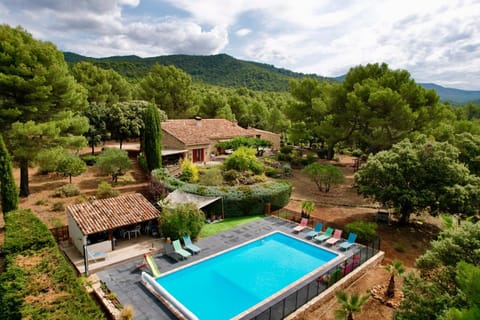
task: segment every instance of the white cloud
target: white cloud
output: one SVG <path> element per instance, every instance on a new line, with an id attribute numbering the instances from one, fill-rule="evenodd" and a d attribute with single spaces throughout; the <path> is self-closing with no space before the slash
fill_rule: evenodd
<path id="1" fill-rule="evenodd" d="M 238 36 L 241 37 L 243 37 L 251 33 L 252 31 L 252 30 L 247 28 L 243 28 L 238 30 L 234 33 Z"/>
<path id="2" fill-rule="evenodd" d="M 393 68 L 408 69 L 416 79 L 432 82 L 454 83 L 463 88 L 479 88 L 480 52 L 480 25 L 477 21 L 480 10 L 480 2 L 476 0 L 424 0 L 413 3 L 394 0 L 375 1 L 349 0 L 344 1 L 326 0 L 303 0 L 299 3 L 286 0 L 241 0 L 227 3 L 217 0 L 107 0 L 100 1 L 76 0 L 53 1 L 49 0 L 3 0 L 0 6 L 0 22 L 14 25 L 21 24 L 37 38 L 54 42 L 59 48 L 92 56 L 135 54 L 142 56 L 182 53 L 187 54 L 210 54 L 225 52 L 239 58 L 258 61 L 302 72 L 333 76 L 347 72 L 350 67 L 360 64 L 386 62 Z M 136 16 L 138 10 L 145 6 L 149 8 L 148 12 L 143 11 Z M 229 42 L 228 30 L 232 30 L 235 36 Z M 163 14 L 167 8 L 168 16 Z"/>

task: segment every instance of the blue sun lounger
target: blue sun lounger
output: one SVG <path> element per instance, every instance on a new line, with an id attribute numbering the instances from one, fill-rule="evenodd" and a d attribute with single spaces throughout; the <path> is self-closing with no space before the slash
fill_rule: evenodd
<path id="1" fill-rule="evenodd" d="M 357 234 L 353 233 L 349 233 L 349 235 L 347 241 L 343 242 L 339 244 L 339 247 L 346 250 L 350 248 L 355 242 L 357 237 Z"/>
<path id="2" fill-rule="evenodd" d="M 317 222 L 319 223 L 316 223 L 314 230 L 309 231 L 306 236 L 308 238 L 312 238 L 316 236 L 321 232 L 323 225 L 324 224 Z"/>
<path id="3" fill-rule="evenodd" d="M 183 238 L 185 246 L 185 248 L 194 254 L 198 254 L 201 250 L 201 248 L 192 243 L 191 239 L 189 235 L 185 235 Z"/>

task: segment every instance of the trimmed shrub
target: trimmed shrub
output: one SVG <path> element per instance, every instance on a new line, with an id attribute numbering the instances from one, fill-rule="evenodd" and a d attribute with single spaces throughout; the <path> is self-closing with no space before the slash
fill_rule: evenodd
<path id="1" fill-rule="evenodd" d="M 95 165 L 97 157 L 94 155 L 84 155 L 80 157 L 85 163 L 87 166 L 91 166 Z"/>
<path id="2" fill-rule="evenodd" d="M 290 164 L 287 163 L 283 165 L 282 170 L 283 168 L 283 173 L 284 177 L 291 177 L 293 175 L 293 171 L 290 165 Z"/>
<path id="3" fill-rule="evenodd" d="M 266 203 L 271 203 L 271 210 L 278 210 L 289 203 L 292 187 L 288 181 L 271 181 L 250 185 L 214 187 L 216 186 L 202 186 L 194 184 L 186 183 L 172 176 L 165 169 L 152 170 L 152 175 L 165 183 L 169 191 L 180 189 L 186 192 L 205 196 L 222 197 L 223 199 L 225 211 L 225 217 L 230 217 L 263 214 Z"/>
<path id="4" fill-rule="evenodd" d="M 198 168 L 195 164 L 191 163 L 193 162 L 187 158 L 185 158 L 181 163 L 180 165 L 181 169 L 181 173 L 179 178 L 183 181 L 188 182 L 194 182 L 198 181 L 199 177 L 199 173 Z"/>
<path id="5" fill-rule="evenodd" d="M 59 250 L 52 235 L 45 225 L 29 210 L 17 210 L 9 213 L 5 220 L 5 236 L 4 251 L 6 255 L 6 268 L 0 277 L 0 314 L 2 319 L 105 319 L 104 315 L 79 282 L 74 271 Z"/>
<path id="6" fill-rule="evenodd" d="M 58 212 L 65 211 L 65 206 L 64 202 L 60 201 L 53 203 L 52 208 L 52 210 Z"/>
<path id="7" fill-rule="evenodd" d="M 159 218 L 159 224 L 163 237 L 169 237 L 173 240 L 178 239 L 187 234 L 194 238 L 196 238 L 204 225 L 205 217 L 202 211 L 193 203 L 183 203 L 177 205 L 173 208 L 164 207 Z"/>
<path id="8" fill-rule="evenodd" d="M 240 147 L 227 158 L 224 164 L 225 170 L 235 170 L 241 172 L 245 171 L 250 170 L 257 174 L 263 173 L 264 168 L 262 163 L 256 158 L 256 150 L 254 149 L 244 147 Z"/>
<path id="9" fill-rule="evenodd" d="M 218 142 L 215 146 L 215 147 L 219 147 L 225 150 L 226 149 L 231 149 L 236 150 L 241 147 L 244 146 L 244 147 L 257 149 L 259 147 L 268 147 L 273 146 L 271 142 L 266 140 L 252 137 L 246 137 L 240 136 L 227 141 Z"/>
<path id="10" fill-rule="evenodd" d="M 121 193 L 117 190 L 113 189 L 113 187 L 108 183 L 104 181 L 102 181 L 98 186 L 98 187 L 95 194 L 97 199 L 104 199 L 109 198 L 116 197 Z"/>
<path id="11" fill-rule="evenodd" d="M 71 184 L 67 184 L 65 185 L 64 185 L 55 189 L 54 194 L 55 197 L 62 197 L 60 198 L 76 196 L 80 194 L 80 190 L 75 186 Z"/>
<path id="12" fill-rule="evenodd" d="M 266 167 L 265 172 L 266 176 L 276 178 L 278 178 L 282 176 L 282 171 L 283 170 L 272 167 Z"/>
<path id="13" fill-rule="evenodd" d="M 232 169 L 223 172 L 223 178 L 224 178 L 226 182 L 234 184 L 236 181 L 242 175 L 237 171 Z"/>
<path id="14" fill-rule="evenodd" d="M 377 236 L 377 232 L 376 230 L 378 226 L 377 223 L 360 221 L 356 221 L 345 225 L 344 231 L 348 233 L 352 232 L 357 234 L 357 242 L 365 244 L 368 244 L 374 240 Z"/>
<path id="15" fill-rule="evenodd" d="M 289 145 L 285 146 L 284 146 L 280 148 L 280 153 L 287 155 L 292 153 L 293 151 L 293 146 Z"/>

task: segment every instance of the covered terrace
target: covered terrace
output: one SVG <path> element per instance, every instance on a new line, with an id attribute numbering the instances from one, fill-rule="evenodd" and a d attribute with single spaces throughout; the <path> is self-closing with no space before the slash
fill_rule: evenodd
<path id="1" fill-rule="evenodd" d="M 106 199 L 90 201 L 72 205 L 67 207 L 67 212 L 70 241 L 78 251 L 83 256 L 85 273 L 88 274 L 88 265 L 89 261 L 96 261 L 95 254 L 102 254 L 105 259 L 108 257 L 108 253 L 116 250 L 116 243 L 119 238 L 130 239 L 140 237 L 142 233 L 147 234 L 152 231 L 149 227 L 156 224 L 156 220 L 160 214 L 159 210 L 153 205 L 141 194 L 135 193 Z"/>

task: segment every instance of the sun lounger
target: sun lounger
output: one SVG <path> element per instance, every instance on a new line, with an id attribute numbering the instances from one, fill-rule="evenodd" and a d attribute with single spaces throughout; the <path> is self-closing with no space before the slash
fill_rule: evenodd
<path id="1" fill-rule="evenodd" d="M 86 251 L 88 255 L 89 259 L 90 260 L 94 260 L 92 261 L 97 262 L 99 260 L 103 260 L 107 258 L 107 253 L 101 252 L 91 252 L 87 249 Z"/>
<path id="2" fill-rule="evenodd" d="M 324 224 L 317 222 L 319 223 L 316 223 L 314 230 L 309 231 L 306 236 L 308 238 L 312 238 L 316 236 L 321 232 L 323 225 Z"/>
<path id="3" fill-rule="evenodd" d="M 292 231 L 293 232 L 298 233 L 307 227 L 308 221 L 308 219 L 306 218 L 302 218 L 302 219 L 299 225 L 293 228 Z"/>
<path id="4" fill-rule="evenodd" d="M 329 227 L 328 227 L 324 233 L 320 234 L 313 238 L 315 241 L 322 242 L 328 239 L 332 236 L 333 230 L 333 228 Z"/>
<path id="5" fill-rule="evenodd" d="M 175 251 L 173 246 L 169 243 L 165 243 L 163 247 L 164 247 L 164 254 L 168 257 L 176 261 L 179 261 L 185 259 L 184 257 Z"/>
<path id="6" fill-rule="evenodd" d="M 342 237 L 343 230 L 339 229 L 335 229 L 333 236 L 328 239 L 327 239 L 325 243 L 329 245 L 333 245 L 337 243 L 337 242 L 341 240 L 341 235 Z"/>
<path id="7" fill-rule="evenodd" d="M 183 249 L 182 247 L 179 239 L 175 240 L 172 243 L 174 250 L 185 258 L 190 257 L 191 255 L 191 253 Z"/>
<path id="8" fill-rule="evenodd" d="M 339 247 L 346 250 L 350 248 L 355 242 L 357 237 L 357 234 L 350 232 L 347 241 L 343 242 L 339 244 Z"/>
<path id="9" fill-rule="evenodd" d="M 151 253 L 145 253 L 144 256 L 145 261 L 148 266 L 153 277 L 155 278 L 159 277 L 161 273 L 160 272 L 158 268 L 158 266 L 155 262 Z"/>
<path id="10" fill-rule="evenodd" d="M 198 254 L 201 250 L 201 248 L 192 243 L 191 239 L 189 235 L 185 235 L 183 238 L 185 246 L 185 248 L 194 254 Z"/>

